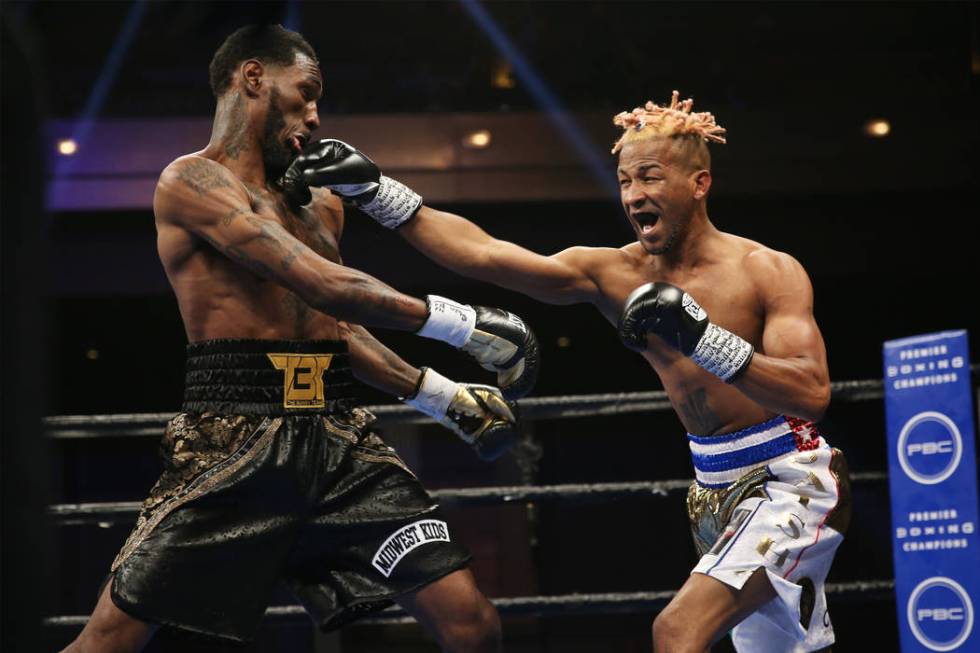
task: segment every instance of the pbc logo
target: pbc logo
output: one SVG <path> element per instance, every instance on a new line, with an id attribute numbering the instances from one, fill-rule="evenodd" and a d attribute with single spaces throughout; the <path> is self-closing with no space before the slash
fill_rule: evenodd
<path id="1" fill-rule="evenodd" d="M 933 485 L 941 482 L 953 474 L 958 467 L 962 454 L 962 437 L 956 424 L 945 414 L 934 411 L 926 411 L 917 414 L 907 421 L 898 436 L 897 451 L 899 462 L 903 470 L 912 480 L 925 485 Z"/>
<path id="2" fill-rule="evenodd" d="M 404 556 L 416 548 L 430 542 L 441 541 L 449 542 L 448 526 L 445 522 L 438 520 L 421 520 L 401 528 L 384 541 L 375 553 L 372 562 L 373 566 L 386 577 L 390 576 L 396 566 Z"/>
<path id="3" fill-rule="evenodd" d="M 285 354 L 271 353 L 267 355 L 275 368 L 284 372 L 283 404 L 285 408 L 325 408 L 325 399 L 323 375 L 332 362 L 333 354 Z"/>
<path id="4" fill-rule="evenodd" d="M 953 440 L 943 440 L 945 441 L 917 443 L 909 444 L 906 449 L 908 457 L 918 454 L 926 455 L 945 454 L 953 454 Z"/>
<path id="5" fill-rule="evenodd" d="M 972 603 L 969 595 L 961 585 L 949 578 L 937 576 L 924 580 L 915 587 L 910 595 L 907 606 L 907 619 L 913 635 L 923 646 L 935 651 L 950 651 L 956 649 L 968 639 L 972 631 L 974 616 Z"/>

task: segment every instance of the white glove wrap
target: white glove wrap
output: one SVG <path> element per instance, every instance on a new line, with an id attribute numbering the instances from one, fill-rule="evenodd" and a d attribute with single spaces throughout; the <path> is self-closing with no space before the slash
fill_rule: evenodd
<path id="1" fill-rule="evenodd" d="M 370 216 L 383 226 L 390 229 L 396 228 L 411 218 L 418 209 L 422 202 L 422 197 L 400 182 L 385 176 L 380 176 L 378 191 L 371 201 L 359 206 L 362 211 Z"/>
<path id="2" fill-rule="evenodd" d="M 463 304 L 438 296 L 428 295 L 426 299 L 429 313 L 427 320 L 417 334 L 421 336 L 443 341 L 457 348 L 461 347 L 469 341 L 473 333 L 476 323 L 476 312 L 471 306 Z"/>
<path id="3" fill-rule="evenodd" d="M 735 334 L 710 322 L 708 327 L 696 346 L 691 358 L 698 365 L 726 382 L 745 367 L 749 362 L 754 352 L 753 346 Z"/>
<path id="4" fill-rule="evenodd" d="M 415 396 L 403 402 L 411 406 L 420 412 L 438 421 L 443 420 L 446 416 L 449 407 L 459 389 L 460 384 L 452 381 L 428 367 L 424 372 L 419 389 Z"/>

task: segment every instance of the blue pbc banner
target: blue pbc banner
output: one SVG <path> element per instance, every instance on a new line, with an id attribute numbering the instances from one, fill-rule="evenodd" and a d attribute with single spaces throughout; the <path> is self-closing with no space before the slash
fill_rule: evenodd
<path id="1" fill-rule="evenodd" d="M 980 591 L 980 551 L 976 529 L 978 518 L 978 498 L 971 383 L 967 336 L 965 331 L 952 331 L 887 342 L 884 346 L 884 373 L 895 574 L 898 618 L 903 653 L 935 651 L 980 652 L 980 634 L 974 626 Z"/>

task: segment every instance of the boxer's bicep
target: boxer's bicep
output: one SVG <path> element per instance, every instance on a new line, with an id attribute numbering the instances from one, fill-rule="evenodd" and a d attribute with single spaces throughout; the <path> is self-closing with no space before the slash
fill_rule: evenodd
<path id="1" fill-rule="evenodd" d="M 765 317 L 763 336 L 763 348 L 765 355 L 793 361 L 804 366 L 818 379 L 825 381 L 828 377 L 825 346 L 813 313 L 813 291 L 811 283 L 803 267 L 788 255 L 773 253 L 772 260 L 768 262 L 764 283 L 759 284 L 762 294 Z"/>
<path id="2" fill-rule="evenodd" d="M 554 303 L 594 302 L 598 300 L 600 293 L 593 271 L 599 263 L 599 255 L 595 248 L 578 246 L 567 249 L 544 259 L 547 263 L 542 275 L 547 284 L 544 290 L 556 297 Z"/>

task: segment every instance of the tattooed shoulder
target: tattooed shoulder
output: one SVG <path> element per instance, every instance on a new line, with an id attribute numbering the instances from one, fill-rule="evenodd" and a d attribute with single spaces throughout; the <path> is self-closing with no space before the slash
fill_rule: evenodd
<path id="1" fill-rule="evenodd" d="M 227 174 L 219 169 L 219 163 L 195 157 L 184 160 L 177 170 L 177 178 L 197 193 L 199 197 L 203 197 L 214 189 L 224 187 L 232 187 Z"/>

